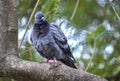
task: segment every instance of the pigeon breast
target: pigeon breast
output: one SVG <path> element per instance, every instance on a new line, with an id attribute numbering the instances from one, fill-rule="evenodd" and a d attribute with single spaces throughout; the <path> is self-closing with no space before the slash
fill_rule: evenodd
<path id="1" fill-rule="evenodd" d="M 65 57 L 66 56 L 62 54 L 62 52 L 59 47 L 56 43 L 53 37 L 53 33 L 54 35 L 55 33 L 51 31 L 56 30 L 53 28 L 54 27 L 50 25 L 50 27 L 45 27 L 50 29 L 46 29 L 46 31 L 45 32 L 45 28 L 41 29 L 37 28 L 33 28 L 32 34 L 31 35 L 31 39 L 33 42 L 33 44 L 36 49 L 40 54 L 42 56 L 48 59 L 54 59 L 52 58 L 56 57 L 56 59 L 64 59 Z M 42 31 L 42 33 L 39 32 Z M 59 36 L 58 36 L 56 37 L 61 37 Z M 50 31 L 47 31 L 48 30 Z"/>

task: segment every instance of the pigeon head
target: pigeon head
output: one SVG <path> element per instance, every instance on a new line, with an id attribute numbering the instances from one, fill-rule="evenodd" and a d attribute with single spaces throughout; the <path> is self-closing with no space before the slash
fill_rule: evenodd
<path id="1" fill-rule="evenodd" d="M 35 16 L 35 22 L 38 23 L 43 24 L 47 22 L 47 21 L 44 16 L 43 12 L 40 11 L 36 13 Z"/>

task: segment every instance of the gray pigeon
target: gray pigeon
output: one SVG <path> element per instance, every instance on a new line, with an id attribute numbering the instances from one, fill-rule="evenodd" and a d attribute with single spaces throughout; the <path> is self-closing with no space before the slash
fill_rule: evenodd
<path id="1" fill-rule="evenodd" d="M 56 24 L 50 23 L 44 18 L 44 14 L 40 11 L 36 13 L 35 16 L 35 20 L 32 31 L 30 38 L 32 44 L 40 55 L 46 58 L 46 59 L 51 60 L 55 58 L 59 61 L 60 61 L 65 64 L 73 68 L 76 68 L 75 64 L 74 66 L 75 60 L 70 50 L 70 48 L 67 42 L 67 40 L 65 36 L 62 31 Z"/>

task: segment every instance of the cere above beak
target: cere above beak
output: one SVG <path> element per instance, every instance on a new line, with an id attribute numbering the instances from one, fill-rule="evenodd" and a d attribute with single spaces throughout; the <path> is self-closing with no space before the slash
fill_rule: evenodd
<path id="1" fill-rule="evenodd" d="M 41 19 L 41 20 L 45 21 L 46 20 L 43 16 Z"/>
<path id="2" fill-rule="evenodd" d="M 45 22 L 46 21 L 45 17 L 41 17 L 40 19 L 40 17 L 36 17 L 35 20 L 35 22 Z"/>

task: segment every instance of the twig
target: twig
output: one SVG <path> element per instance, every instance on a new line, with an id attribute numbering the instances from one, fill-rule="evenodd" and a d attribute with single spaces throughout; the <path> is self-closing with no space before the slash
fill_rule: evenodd
<path id="1" fill-rule="evenodd" d="M 113 9 L 118 19 L 120 20 L 120 17 L 114 7 L 112 6 Z"/>
<path id="2" fill-rule="evenodd" d="M 85 71 L 87 71 L 90 65 L 95 54 L 96 46 L 96 41 L 94 37 L 94 45 L 92 55 L 90 59 L 86 68 Z"/>
<path id="3" fill-rule="evenodd" d="M 20 54 L 23 54 L 35 48 L 28 48 L 30 49 L 26 50 Z"/>
<path id="4" fill-rule="evenodd" d="M 74 10 L 70 19 L 72 20 L 73 19 L 76 12 L 79 4 L 79 0 L 77 0 Z"/>

